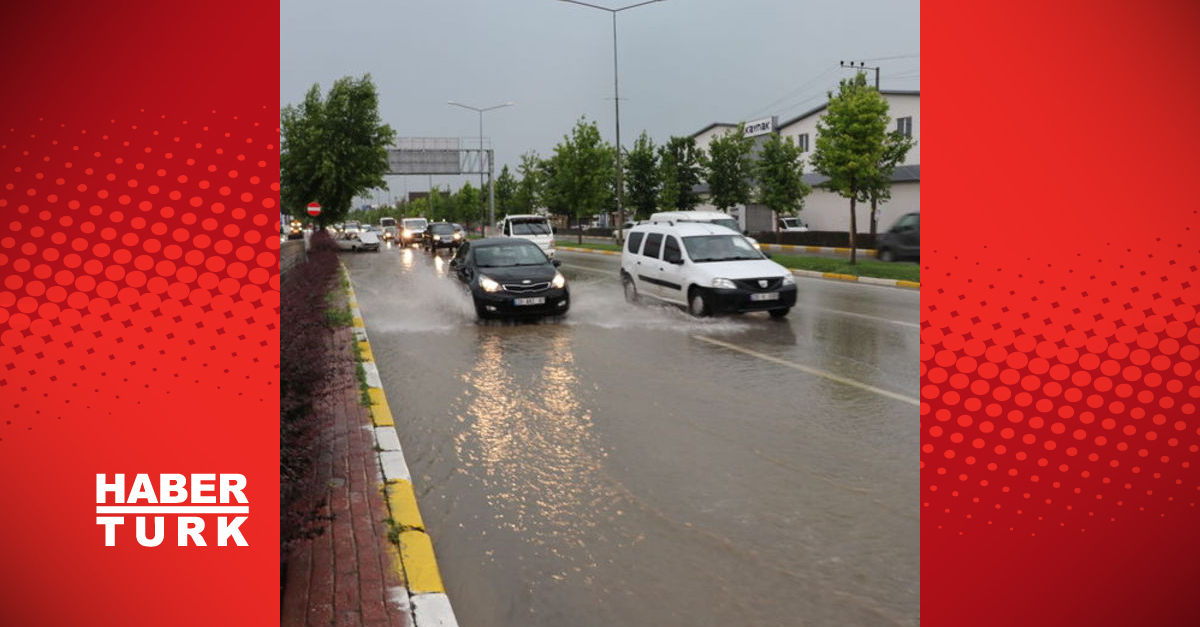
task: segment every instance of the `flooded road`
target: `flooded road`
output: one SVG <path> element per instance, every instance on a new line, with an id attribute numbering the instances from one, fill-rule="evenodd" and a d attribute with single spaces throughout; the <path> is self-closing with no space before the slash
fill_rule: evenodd
<path id="1" fill-rule="evenodd" d="M 784 322 L 760 314 L 697 320 L 674 308 L 626 305 L 617 282 L 617 257 L 560 253 L 573 295 L 568 316 L 535 323 L 477 323 L 468 297 L 446 273 L 447 261 L 413 249 L 343 255 L 351 276 L 449 595 L 461 626 L 581 627 L 621 625 L 915 625 L 919 623 L 917 412 L 918 293 L 904 290 L 799 279 L 800 304 Z"/>

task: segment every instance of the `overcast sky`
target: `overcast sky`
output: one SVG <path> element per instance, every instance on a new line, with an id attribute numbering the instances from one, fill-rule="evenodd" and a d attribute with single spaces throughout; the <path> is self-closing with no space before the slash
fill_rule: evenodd
<path id="1" fill-rule="evenodd" d="M 521 154 L 534 149 L 545 157 L 581 115 L 596 121 L 605 140 L 613 142 L 612 21 L 608 12 L 552 0 L 281 0 L 281 105 L 297 103 L 314 82 L 326 89 L 337 77 L 371 73 L 380 91 L 382 116 L 403 137 L 478 137 L 478 114 L 445 104 L 451 99 L 480 108 L 514 100 L 515 106 L 484 113 L 484 135 L 494 140 L 497 164 L 515 166 Z M 919 89 L 919 0 L 668 0 L 618 13 L 622 143 L 628 147 L 643 129 L 659 142 L 672 135 L 690 135 L 714 121 L 735 122 L 778 114 L 782 121 L 823 102 L 827 91 L 850 73 L 837 67 L 839 60 L 877 59 L 884 89 Z M 393 178 L 392 194 L 428 189 L 428 177 Z M 461 186 L 462 177 L 434 177 L 435 185 Z M 590 0 L 594 4 L 616 8 L 636 1 Z"/>

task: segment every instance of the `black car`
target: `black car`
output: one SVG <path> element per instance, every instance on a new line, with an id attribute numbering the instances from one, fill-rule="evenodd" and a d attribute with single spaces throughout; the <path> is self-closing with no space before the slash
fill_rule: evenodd
<path id="1" fill-rule="evenodd" d="M 461 244 L 450 265 L 458 280 L 467 286 L 472 296 L 477 314 L 480 318 L 559 315 L 566 314 L 570 305 L 570 296 L 565 277 L 558 271 L 559 261 L 549 259 L 536 244 L 520 238 L 486 238 Z"/>
<path id="2" fill-rule="evenodd" d="M 427 250 L 434 251 L 441 248 L 456 248 L 466 239 L 462 230 L 452 223 L 442 222 L 435 222 L 428 225 L 421 237 L 421 246 Z"/>
<path id="3" fill-rule="evenodd" d="M 889 262 L 907 258 L 920 258 L 920 213 L 908 213 L 903 216 L 886 232 L 879 235 L 876 244 L 877 256 L 880 260 Z"/>

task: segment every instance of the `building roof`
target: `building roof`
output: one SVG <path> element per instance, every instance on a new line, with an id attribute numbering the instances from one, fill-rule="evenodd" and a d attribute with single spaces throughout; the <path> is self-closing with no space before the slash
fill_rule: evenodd
<path id="1" fill-rule="evenodd" d="M 689 137 L 696 137 L 716 127 L 736 127 L 738 124 L 731 123 L 717 122 L 713 122 L 708 125 L 702 129 L 690 135 Z"/>
<path id="2" fill-rule="evenodd" d="M 920 164 L 913 165 L 904 165 L 896 166 L 892 174 L 891 183 L 916 182 L 920 182 Z M 826 183 L 830 178 L 817 173 L 806 173 L 802 175 L 802 180 L 807 184 L 814 187 Z"/>
<path id="3" fill-rule="evenodd" d="M 799 121 L 822 111 L 827 107 L 827 102 L 806 111 L 779 124 L 777 128 L 784 128 Z M 920 90 L 881 90 L 880 94 L 886 96 L 920 96 Z M 734 127 L 738 124 L 715 122 L 692 134 L 691 137 L 695 137 L 717 126 L 723 126 Z"/>

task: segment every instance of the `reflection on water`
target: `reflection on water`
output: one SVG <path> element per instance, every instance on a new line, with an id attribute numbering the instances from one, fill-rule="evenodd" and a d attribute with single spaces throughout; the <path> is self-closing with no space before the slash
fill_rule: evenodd
<path id="1" fill-rule="evenodd" d="M 544 329 L 537 330 L 539 337 L 510 329 L 482 329 L 475 367 L 462 377 L 468 388 L 460 418 L 469 424 L 455 437 L 455 449 L 462 467 L 482 483 L 497 526 L 534 546 L 533 552 L 547 567 L 545 575 L 559 580 L 596 564 L 587 545 L 588 536 L 604 519 L 611 516 L 616 493 L 601 477 L 603 451 L 596 442 L 591 413 L 580 401 L 576 391 L 579 385 L 569 333 L 555 330 L 547 342 Z"/>
<path id="2" fill-rule="evenodd" d="M 410 269 L 413 267 L 416 257 L 412 248 L 410 247 L 405 247 L 400 250 L 401 265 L 406 269 Z"/>

